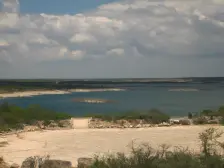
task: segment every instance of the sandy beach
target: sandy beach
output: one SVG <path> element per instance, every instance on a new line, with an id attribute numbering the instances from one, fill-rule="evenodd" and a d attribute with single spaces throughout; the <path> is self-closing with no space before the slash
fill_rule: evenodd
<path id="1" fill-rule="evenodd" d="M 42 95 L 51 95 L 64 94 L 68 94 L 72 93 L 68 91 L 56 90 L 44 90 L 42 91 L 28 91 L 18 92 L 8 93 L 4 93 L 0 94 L 0 98 L 6 98 L 21 97 L 28 97 Z"/>
<path id="2" fill-rule="evenodd" d="M 112 91 L 116 91 L 114 92 L 119 91 L 125 91 L 125 89 L 115 88 L 107 88 L 103 89 L 71 89 L 68 91 L 73 92 L 99 92 Z"/>
<path id="3" fill-rule="evenodd" d="M 77 163 L 77 159 L 80 157 L 91 157 L 95 154 L 99 153 L 116 152 L 122 152 L 129 153 L 129 144 L 133 141 L 137 144 L 142 142 L 146 142 L 150 143 L 153 147 L 157 147 L 161 144 L 166 144 L 174 146 L 179 146 L 188 147 L 198 152 L 199 146 L 198 134 L 209 126 L 179 126 L 175 127 L 164 127 L 141 129 L 104 129 L 100 130 L 94 129 L 79 129 L 47 131 L 37 132 L 30 132 L 22 133 L 19 138 L 15 135 L 8 135 L 3 138 L 8 141 L 8 145 L 1 147 L 1 155 L 3 155 L 7 162 L 12 163 L 16 163 L 21 164 L 24 159 L 30 156 L 37 155 L 44 155 L 49 154 L 52 159 L 59 159 L 71 161 L 75 166 Z M 218 127 L 219 129 L 224 131 L 224 127 Z"/>
<path id="4" fill-rule="evenodd" d="M 25 97 L 29 97 L 41 95 L 50 95 L 67 94 L 71 94 L 73 92 L 96 92 L 113 91 L 125 91 L 125 89 L 113 88 L 110 88 L 106 89 L 70 89 L 66 91 L 62 90 L 50 90 L 34 91 L 26 91 L 20 92 L 4 93 L 0 93 L 0 98 L 8 98 Z"/>

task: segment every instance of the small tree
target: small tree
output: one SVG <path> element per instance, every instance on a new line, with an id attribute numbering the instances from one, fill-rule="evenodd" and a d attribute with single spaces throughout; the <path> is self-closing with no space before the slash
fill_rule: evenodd
<path id="1" fill-rule="evenodd" d="M 221 106 L 218 111 L 220 112 L 224 112 L 224 106 Z"/>
<path id="2" fill-rule="evenodd" d="M 199 134 L 199 139 L 201 143 L 202 151 L 203 154 L 207 157 L 207 156 L 211 156 L 213 154 L 217 154 L 217 148 L 219 148 L 224 149 L 224 143 L 217 140 L 223 135 L 223 131 L 219 131 L 218 129 L 213 128 L 209 128 L 207 129 L 203 132 Z"/>
<path id="3" fill-rule="evenodd" d="M 192 119 L 193 117 L 193 115 L 190 111 L 188 114 L 188 119 Z"/>
<path id="4" fill-rule="evenodd" d="M 208 116 L 212 114 L 214 112 L 211 110 L 203 110 L 200 114 L 203 116 Z"/>
<path id="5" fill-rule="evenodd" d="M 221 106 L 218 110 L 218 114 L 223 117 L 224 117 L 224 106 Z"/>

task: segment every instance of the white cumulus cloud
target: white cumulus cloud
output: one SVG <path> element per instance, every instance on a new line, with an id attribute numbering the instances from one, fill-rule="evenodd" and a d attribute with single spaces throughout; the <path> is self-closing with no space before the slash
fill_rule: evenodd
<path id="1" fill-rule="evenodd" d="M 32 14 L 20 15 L 18 1 L 14 0 L 3 0 L 3 10 L 7 15 L 1 18 L 0 23 L 0 62 L 7 62 L 13 68 L 9 71 L 4 70 L 4 74 L 0 73 L 1 77 L 13 77 L 17 76 L 21 77 L 46 76 L 58 75 L 63 77 L 65 70 L 72 77 L 117 77 L 118 74 L 121 77 L 162 77 L 185 76 L 221 76 L 224 69 L 220 62 L 224 61 L 224 3 L 220 0 L 191 0 L 187 1 L 179 0 L 125 0 L 99 6 L 96 10 L 76 15 L 62 15 Z M 32 65 L 32 71 L 24 71 Z M 59 67 L 54 71 L 48 71 L 49 69 Z M 21 70 L 23 74 L 19 74 L 17 70 Z M 82 71 L 82 76 L 77 72 Z M 44 69 L 47 73 L 42 73 Z M 0 63 L 0 72 L 2 67 Z M 74 69 L 75 73 L 71 73 Z"/>

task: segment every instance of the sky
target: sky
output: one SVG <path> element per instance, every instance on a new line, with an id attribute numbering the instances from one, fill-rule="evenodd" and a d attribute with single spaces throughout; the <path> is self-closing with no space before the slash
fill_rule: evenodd
<path id="1" fill-rule="evenodd" d="M 0 18 L 0 78 L 116 78 L 158 78 L 224 76 L 224 0 L 94 0 L 1 0 L 0 7 L 1 11 Z"/>

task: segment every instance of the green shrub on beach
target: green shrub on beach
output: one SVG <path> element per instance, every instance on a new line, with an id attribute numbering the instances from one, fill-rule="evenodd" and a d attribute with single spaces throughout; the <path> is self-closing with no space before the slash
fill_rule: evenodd
<path id="1" fill-rule="evenodd" d="M 201 125 L 208 124 L 208 120 L 204 117 L 202 116 L 198 117 L 193 119 L 193 124 L 197 125 Z"/>
<path id="2" fill-rule="evenodd" d="M 214 113 L 212 110 L 203 110 L 200 114 L 203 116 L 208 116 Z"/>
<path id="3" fill-rule="evenodd" d="M 218 110 L 213 111 L 215 110 L 207 110 L 209 109 L 206 110 L 202 110 L 204 111 L 200 112 L 200 116 L 211 116 L 209 117 L 217 116 L 224 117 L 224 106 L 222 106 L 218 108 Z"/>
<path id="4" fill-rule="evenodd" d="M 170 118 L 167 114 L 161 112 L 161 111 L 154 109 L 147 111 L 131 111 L 124 113 L 118 113 L 100 114 L 93 114 L 87 115 L 87 116 L 100 119 L 107 121 L 127 120 L 135 120 L 137 119 L 142 120 L 146 120 L 144 121 L 149 122 L 154 124 L 158 124 L 162 122 L 168 122 Z"/>
<path id="5" fill-rule="evenodd" d="M 71 118 L 71 116 L 65 113 L 60 113 L 56 112 L 43 108 L 38 105 L 32 105 L 26 108 L 22 108 L 15 105 L 11 105 L 7 103 L 3 103 L 1 104 L 0 105 L 0 131 L 4 131 L 9 129 L 10 128 L 17 129 L 21 128 L 21 125 L 24 124 L 29 124 L 31 125 L 37 121 L 45 121 L 46 123 L 50 121 L 48 120 L 56 120 L 54 121 Z"/>

